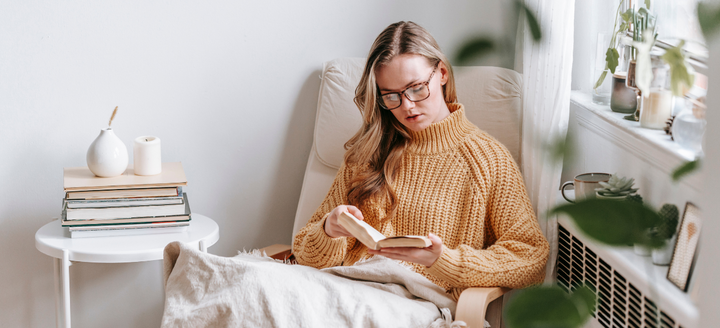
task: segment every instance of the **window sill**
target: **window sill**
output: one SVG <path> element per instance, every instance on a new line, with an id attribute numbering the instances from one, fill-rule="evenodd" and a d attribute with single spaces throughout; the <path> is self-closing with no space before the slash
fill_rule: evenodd
<path id="1" fill-rule="evenodd" d="M 681 147 L 670 139 L 663 130 L 657 130 L 642 128 L 638 122 L 634 122 L 623 119 L 626 114 L 612 112 L 609 106 L 592 103 L 592 95 L 575 90 L 571 92 L 570 110 L 574 111 L 578 124 L 600 135 L 637 156 L 645 159 L 651 164 L 669 175 L 679 166 L 688 161 L 693 161 L 696 157 L 693 152 Z M 695 174 L 689 176 L 683 181 L 697 191 L 701 185 L 700 175 Z"/>

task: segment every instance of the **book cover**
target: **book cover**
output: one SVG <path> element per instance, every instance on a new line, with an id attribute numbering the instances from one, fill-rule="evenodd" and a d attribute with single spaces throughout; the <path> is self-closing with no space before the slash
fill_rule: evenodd
<path id="1" fill-rule="evenodd" d="M 62 217 L 62 227 L 83 226 L 112 225 L 121 225 L 145 223 L 158 222 L 177 222 L 190 221 L 192 216 L 186 194 L 184 192 L 183 197 L 185 210 L 183 214 L 179 215 L 156 216 L 138 217 L 127 217 L 111 219 L 96 219 L 74 220 L 67 220 L 67 207 L 63 206 Z"/>
<path id="2" fill-rule="evenodd" d="M 145 217 L 166 216 L 181 215 L 185 214 L 185 205 L 181 203 L 180 204 L 158 205 L 135 205 L 111 207 L 99 208 L 70 208 L 69 205 L 66 209 L 66 220 L 70 221 L 75 220 L 111 219 Z"/>
<path id="3" fill-rule="evenodd" d="M 77 191 L 70 191 L 66 193 L 66 199 L 71 200 L 92 200 L 115 199 L 147 198 L 154 197 L 176 197 L 182 195 L 182 187 L 172 187 L 168 188 L 153 188 L 131 189 L 107 190 Z"/>
<path id="4" fill-rule="evenodd" d="M 170 163 L 162 163 L 162 173 L 150 176 L 143 176 L 135 175 L 133 167 L 129 166 L 127 170 L 121 175 L 116 177 L 106 178 L 97 177 L 90 171 L 88 167 L 80 167 L 64 168 L 64 175 L 63 184 L 66 191 L 96 190 L 119 189 L 129 189 L 183 186 L 187 184 L 186 177 L 181 162 L 172 162 Z"/>
<path id="5" fill-rule="evenodd" d="M 422 236 L 415 236 L 411 235 L 387 237 L 365 222 L 356 218 L 351 214 L 347 212 L 342 212 L 338 218 L 338 223 L 358 240 L 370 249 L 376 250 L 387 247 L 413 247 L 422 248 L 431 246 L 432 242 L 429 238 Z"/>
<path id="6" fill-rule="evenodd" d="M 182 196 L 177 196 L 173 197 L 164 197 L 142 198 L 132 198 L 110 199 L 82 200 L 67 200 L 67 209 L 92 208 L 107 208 L 114 207 L 135 206 L 156 205 L 160 205 L 183 204 L 183 200 Z"/>

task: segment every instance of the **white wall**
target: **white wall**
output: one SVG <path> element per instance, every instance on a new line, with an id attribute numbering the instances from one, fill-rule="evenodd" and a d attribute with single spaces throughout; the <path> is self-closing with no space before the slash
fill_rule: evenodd
<path id="1" fill-rule="evenodd" d="M 341 56 L 364 57 L 376 35 L 388 24 L 401 20 L 413 20 L 430 30 L 449 56 L 468 35 L 501 33 L 504 26 L 503 4 L 498 0 L 474 1 L 287 1 L 78 1 L 30 1 L 0 2 L 0 228 L 0 327 L 49 327 L 55 325 L 52 260 L 34 248 L 34 231 L 60 214 L 63 167 L 84 166 L 87 147 L 106 125 L 113 107 L 120 106 L 112 127 L 132 152 L 132 138 L 142 135 L 156 135 L 163 140 L 163 161 L 182 161 L 189 181 L 187 192 L 193 211 L 214 218 L 221 228 L 221 239 L 209 252 L 229 257 L 242 249 L 288 242 L 310 145 L 322 62 Z M 163 308 L 160 261 L 135 264 L 75 264 L 71 267 L 72 317 L 75 327 L 158 327 Z"/>

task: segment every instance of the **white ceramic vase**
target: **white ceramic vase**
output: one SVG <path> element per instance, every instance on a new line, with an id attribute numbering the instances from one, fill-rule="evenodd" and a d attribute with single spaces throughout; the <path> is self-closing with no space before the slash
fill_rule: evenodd
<path id="1" fill-rule="evenodd" d="M 118 176 L 124 173 L 128 165 L 128 153 L 125 145 L 114 133 L 110 127 L 101 130 L 99 135 L 89 147 L 86 158 L 89 170 L 99 177 L 111 177 Z"/>

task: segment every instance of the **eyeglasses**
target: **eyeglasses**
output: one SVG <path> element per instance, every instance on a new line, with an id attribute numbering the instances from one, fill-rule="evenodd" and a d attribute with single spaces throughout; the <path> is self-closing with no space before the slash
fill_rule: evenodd
<path id="1" fill-rule="evenodd" d="M 429 84 L 437 70 L 438 64 L 436 64 L 428 80 L 425 82 L 418 83 L 410 86 L 400 92 L 391 92 L 380 96 L 382 100 L 381 105 L 384 109 L 391 110 L 401 107 L 403 95 L 410 101 L 417 102 L 427 99 L 430 95 Z"/>

